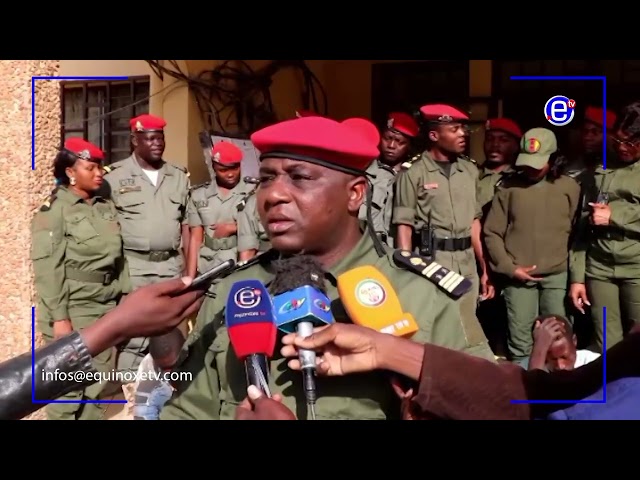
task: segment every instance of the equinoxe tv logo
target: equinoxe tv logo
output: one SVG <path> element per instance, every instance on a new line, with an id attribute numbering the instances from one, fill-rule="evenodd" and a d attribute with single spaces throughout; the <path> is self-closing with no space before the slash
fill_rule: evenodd
<path id="1" fill-rule="evenodd" d="M 546 103 L 544 109 L 545 117 L 553 126 L 566 126 L 574 119 L 576 102 L 574 100 L 562 95 L 557 95 L 550 98 Z"/>

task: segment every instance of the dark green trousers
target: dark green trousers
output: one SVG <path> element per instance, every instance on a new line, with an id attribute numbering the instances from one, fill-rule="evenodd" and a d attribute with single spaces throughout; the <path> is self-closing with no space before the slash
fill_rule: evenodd
<path id="1" fill-rule="evenodd" d="M 541 281 L 523 283 L 516 280 L 509 281 L 502 290 L 507 310 L 508 326 L 508 336 L 507 343 L 510 356 L 514 362 L 522 361 L 530 355 L 533 344 L 532 332 L 534 319 L 540 315 L 558 315 L 566 317 L 566 309 L 565 298 L 567 294 L 567 272 L 545 276 Z"/>
<path id="2" fill-rule="evenodd" d="M 606 350 L 621 341 L 634 324 L 640 323 L 640 279 L 605 279 L 588 277 L 586 281 L 587 295 L 591 304 L 591 312 L 594 324 L 595 341 L 598 349 L 602 352 L 604 343 L 604 308 L 606 307 Z"/>

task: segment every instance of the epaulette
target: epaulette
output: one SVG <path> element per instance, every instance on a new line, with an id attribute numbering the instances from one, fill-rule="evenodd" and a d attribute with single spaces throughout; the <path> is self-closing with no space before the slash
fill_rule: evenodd
<path id="1" fill-rule="evenodd" d="M 51 206 L 57 198 L 56 193 L 51 193 L 53 194 L 48 195 L 45 200 L 41 206 L 39 210 L 42 212 L 45 212 L 50 210 Z"/>
<path id="2" fill-rule="evenodd" d="M 566 175 L 571 178 L 575 179 L 580 176 L 580 175 L 582 172 L 582 170 L 577 169 L 575 170 L 571 170 L 566 172 L 565 175 Z"/>
<path id="3" fill-rule="evenodd" d="M 240 202 L 236 207 L 239 212 L 244 210 L 244 207 L 245 209 L 247 203 L 251 196 L 255 194 L 257 189 L 257 184 L 255 188 L 254 188 L 245 195 Z"/>
<path id="4" fill-rule="evenodd" d="M 478 165 L 476 160 L 466 155 L 460 155 L 460 159 L 461 158 L 464 160 L 468 161 L 473 164 L 476 165 Z"/>
<path id="5" fill-rule="evenodd" d="M 515 171 L 512 171 L 502 174 L 495 184 L 494 189 L 498 189 L 501 185 L 502 186 L 505 181 L 516 178 L 519 174 L 519 172 Z"/>
<path id="6" fill-rule="evenodd" d="M 459 299 L 473 288 L 472 282 L 456 272 L 450 270 L 435 262 L 430 262 L 423 257 L 406 250 L 395 250 L 393 254 L 393 258 L 397 265 L 427 279 L 433 283 L 446 293 L 455 299 Z"/>
<path id="7" fill-rule="evenodd" d="M 244 270 L 250 267 L 258 264 L 262 262 L 272 260 L 277 252 L 271 249 L 264 252 L 260 253 L 248 260 L 242 261 L 237 263 L 232 273 L 238 271 Z"/>
<path id="8" fill-rule="evenodd" d="M 201 188 L 205 188 L 209 186 L 212 183 L 210 182 L 205 182 L 203 183 L 195 185 L 192 185 L 189 190 L 191 191 L 194 190 Z"/>
<path id="9" fill-rule="evenodd" d="M 401 166 L 402 169 L 407 170 L 420 158 L 422 154 L 418 154 L 416 155 L 410 159 L 402 163 Z"/>
<path id="10" fill-rule="evenodd" d="M 105 165 L 104 164 L 103 169 L 105 173 L 106 174 L 110 173 L 112 170 L 111 166 Z"/>

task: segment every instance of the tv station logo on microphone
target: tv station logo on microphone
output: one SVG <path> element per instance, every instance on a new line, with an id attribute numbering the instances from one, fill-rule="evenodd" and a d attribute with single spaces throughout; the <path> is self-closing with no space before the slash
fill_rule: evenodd
<path id="1" fill-rule="evenodd" d="M 550 98 L 546 103 L 544 107 L 544 114 L 548 122 L 555 126 L 566 126 L 574 119 L 576 102 L 568 97 L 561 95 L 557 95 Z"/>

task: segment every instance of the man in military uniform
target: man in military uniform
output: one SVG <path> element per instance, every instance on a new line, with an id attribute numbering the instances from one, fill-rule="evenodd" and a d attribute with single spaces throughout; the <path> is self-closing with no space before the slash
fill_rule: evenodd
<path id="1" fill-rule="evenodd" d="M 188 242 L 188 228 L 186 222 L 186 210 L 190 185 L 188 172 L 185 168 L 174 165 L 163 159 L 165 144 L 164 129 L 167 121 L 156 116 L 145 114 L 130 120 L 134 150 L 131 156 L 110 166 L 110 172 L 105 175 L 112 198 L 116 206 L 132 283 L 134 289 L 166 279 L 176 278 L 184 274 Z M 121 347 L 118 359 L 118 369 L 135 372 L 147 352 L 148 338 L 132 339 Z M 125 395 L 129 398 L 131 393 L 125 384 Z"/>
<path id="2" fill-rule="evenodd" d="M 420 110 L 425 119 L 429 144 L 427 149 L 411 168 L 400 175 L 397 181 L 394 206 L 393 221 L 397 226 L 397 244 L 400 249 L 419 251 L 447 268 L 464 276 L 473 282 L 474 286 L 460 301 L 461 314 L 465 322 L 477 323 L 476 310 L 480 289 L 484 299 L 491 299 L 494 294 L 484 259 L 480 220 L 483 212 L 477 199 L 479 172 L 476 162 L 463 155 L 466 145 L 467 132 L 465 123 L 469 120 L 467 115 L 448 105 L 425 105 Z M 476 260 L 480 266 L 482 276 L 478 276 Z"/>
<path id="3" fill-rule="evenodd" d="M 304 253 L 315 258 L 326 270 L 327 293 L 336 322 L 349 322 L 337 292 L 336 277 L 359 266 L 372 265 L 386 276 L 398 295 L 403 310 L 414 317 L 419 327 L 412 340 L 442 345 L 489 359 L 494 359 L 478 322 L 461 322 L 458 303 L 443 290 L 459 296 L 460 292 L 437 280 L 448 274 L 436 264 L 433 274 L 422 257 L 411 252 L 387 251 L 372 231 L 363 234 L 358 216 L 367 187 L 365 170 L 379 153 L 377 146 L 345 125 L 327 118 L 307 117 L 275 124 L 253 134 L 251 140 L 261 153 L 260 182 L 256 195 L 259 214 L 272 242 L 273 249 L 249 261 L 219 283 L 214 298 L 207 298 L 200 311 L 196 325 L 186 344 L 175 371 L 192 372 L 194 380 L 177 385 L 177 391 L 161 412 L 161 419 L 233 419 L 236 407 L 246 396 L 247 386 L 244 365 L 234 356 L 225 324 L 224 311 L 230 288 L 234 282 L 245 279 L 258 279 L 268 286 L 274 277 L 272 261 L 283 255 Z M 375 373 L 338 378 L 318 378 L 317 419 L 383 419 L 399 415 L 397 400 L 386 375 Z M 283 403 L 297 413 L 298 419 L 308 416 L 300 374 L 287 368 L 285 359 L 277 352 L 270 365 L 270 390 L 283 396 Z M 452 272 L 447 277 L 470 289 L 470 284 Z"/>
<path id="4" fill-rule="evenodd" d="M 483 211 L 483 219 L 485 219 L 490 209 L 495 194 L 505 181 L 515 175 L 515 170 L 513 166 L 520 150 L 519 145 L 523 132 L 514 120 L 506 118 L 496 118 L 486 121 L 484 148 L 485 160 L 480 170 L 480 176 L 478 184 L 478 201 Z M 506 346 L 507 316 L 503 297 L 497 290 L 494 298 L 479 303 L 477 314 L 488 337 L 496 353 L 506 354 Z M 498 291 L 497 279 L 493 274 L 491 280 Z"/>
<path id="5" fill-rule="evenodd" d="M 214 266 L 229 259 L 237 260 L 238 254 L 238 232 L 237 221 L 239 209 L 243 208 L 250 188 L 241 178 L 241 163 L 243 156 L 242 151 L 233 143 L 221 141 L 212 147 L 211 156 L 213 173 L 215 177 L 212 181 L 193 187 L 188 208 L 188 219 L 191 230 L 191 238 L 188 274 L 195 277 L 196 270 L 202 273 Z"/>
<path id="6" fill-rule="evenodd" d="M 238 260 L 243 261 L 251 259 L 257 254 L 267 252 L 271 247 L 271 243 L 264 227 L 261 222 L 258 214 L 255 193 L 255 189 L 246 199 L 246 205 L 239 211 L 238 218 Z"/>
<path id="7" fill-rule="evenodd" d="M 375 231 L 383 242 L 394 248 L 394 237 L 391 220 L 393 208 L 394 185 L 399 172 L 410 168 L 412 160 L 410 156 L 412 144 L 419 133 L 419 127 L 417 123 L 410 115 L 400 112 L 394 112 L 389 115 L 385 129 L 379 139 L 381 156 L 370 165 L 367 171 L 371 178 L 373 190 L 373 197 L 371 215 Z M 364 206 L 360 210 L 360 219 L 366 221 L 366 210 Z"/>

